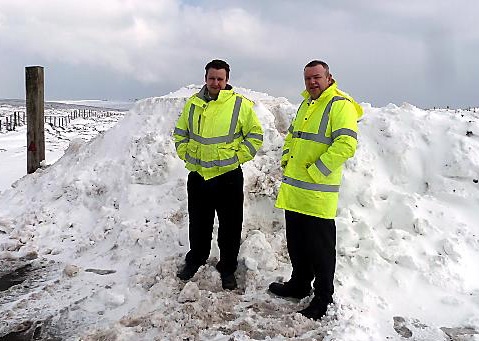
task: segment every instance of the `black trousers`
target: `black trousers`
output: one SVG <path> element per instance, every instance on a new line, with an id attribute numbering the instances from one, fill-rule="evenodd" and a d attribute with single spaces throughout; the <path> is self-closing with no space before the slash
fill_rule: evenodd
<path id="1" fill-rule="evenodd" d="M 311 289 L 311 283 L 314 278 L 314 290 L 315 296 L 319 297 L 324 303 L 331 303 L 334 290 L 334 278 L 336 259 L 336 229 L 334 219 L 324 219 L 285 210 L 287 246 L 293 269 L 290 283 L 300 289 Z"/>
<path id="2" fill-rule="evenodd" d="M 206 180 L 196 172 L 189 172 L 187 186 L 189 222 L 189 237 L 190 249 L 186 256 L 186 263 L 198 266 L 205 264 L 210 254 L 215 212 L 216 211 L 219 220 L 218 237 L 218 244 L 220 252 L 220 259 L 216 267 L 223 276 L 234 273 L 237 267 L 237 258 L 240 246 L 243 217 L 243 170 L 239 167 L 234 170 L 208 180 Z"/>

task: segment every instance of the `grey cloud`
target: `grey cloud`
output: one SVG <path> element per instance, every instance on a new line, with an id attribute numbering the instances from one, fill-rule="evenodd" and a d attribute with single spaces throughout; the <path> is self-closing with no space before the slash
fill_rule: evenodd
<path id="1" fill-rule="evenodd" d="M 64 89 L 71 89 L 70 97 L 87 96 L 97 92 L 99 98 L 119 97 L 145 97 L 173 91 L 182 86 L 203 81 L 204 64 L 212 58 L 225 58 L 232 66 L 232 83 L 297 101 L 302 88 L 302 66 L 311 59 L 325 59 L 342 88 L 363 101 L 378 105 L 408 101 L 419 106 L 449 105 L 454 106 L 478 105 L 476 96 L 468 88 L 478 88 L 479 80 L 472 56 L 479 52 L 477 31 L 469 28 L 479 5 L 470 0 L 454 2 L 439 0 L 388 2 L 373 0 L 368 2 L 307 0 L 299 2 L 280 0 L 205 1 L 153 0 L 138 1 L 114 0 L 71 2 L 52 0 L 37 2 L 19 0 L 2 4 L 0 11 L 0 29 L 2 76 L 0 83 L 0 96 L 22 97 L 23 86 L 19 87 L 18 74 L 27 63 L 45 63 L 56 82 L 51 83 L 50 93 L 52 97 L 68 96 Z M 81 76 L 75 81 L 84 83 L 69 87 L 56 85 L 61 82 L 73 82 L 68 73 L 61 79 L 59 70 L 66 70 Z M 464 84 L 469 87 L 457 95 L 457 87 Z"/>

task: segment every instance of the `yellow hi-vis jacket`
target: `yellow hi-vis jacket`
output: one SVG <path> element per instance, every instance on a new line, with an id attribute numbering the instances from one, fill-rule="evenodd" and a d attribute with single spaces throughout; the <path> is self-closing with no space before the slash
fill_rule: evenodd
<path id="1" fill-rule="evenodd" d="M 179 118 L 173 134 L 177 153 L 180 158 L 185 161 L 188 170 L 197 172 L 206 180 L 225 173 L 252 159 L 263 143 L 263 131 L 260 123 L 253 109 L 254 103 L 246 98 L 234 92 L 229 85 L 229 90 L 221 90 L 217 99 L 207 102 L 205 99 L 206 85 L 199 92 L 188 99 Z"/>
<path id="2" fill-rule="evenodd" d="M 301 93 L 305 99 L 301 104 L 296 116 L 288 131 L 285 141 L 281 164 L 285 168 L 276 203 L 276 207 L 312 216 L 328 219 L 333 219 L 336 215 L 343 165 L 346 160 L 354 155 L 357 145 L 357 120 L 362 114 L 362 108 L 347 94 L 338 89 L 335 82 L 315 100 L 311 100 L 307 91 Z"/>

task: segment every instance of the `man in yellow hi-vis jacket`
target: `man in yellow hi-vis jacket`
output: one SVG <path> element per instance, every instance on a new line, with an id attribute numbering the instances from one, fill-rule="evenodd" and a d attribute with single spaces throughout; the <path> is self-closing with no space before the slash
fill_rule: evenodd
<path id="1" fill-rule="evenodd" d="M 304 100 L 301 104 L 286 137 L 281 162 L 284 172 L 276 203 L 277 207 L 285 210 L 286 231 L 287 245 L 293 270 L 290 281 L 284 283 L 276 282 L 270 284 L 269 289 L 274 294 L 284 297 L 304 298 L 310 294 L 312 281 L 314 280 L 314 297 L 308 307 L 299 312 L 305 316 L 314 319 L 319 319 L 326 314 L 328 304 L 333 302 L 333 285 L 336 257 L 336 229 L 334 220 L 338 203 L 338 197 L 342 174 L 342 167 L 345 161 L 354 155 L 357 145 L 357 120 L 362 114 L 362 109 L 350 96 L 338 89 L 326 63 L 316 60 L 307 64 L 304 69 L 304 78 L 306 89 L 303 93 Z"/>
<path id="2" fill-rule="evenodd" d="M 263 130 L 253 108 L 254 103 L 233 91 L 228 82 L 230 69 L 228 64 L 221 60 L 213 60 L 206 65 L 205 84 L 201 90 L 187 100 L 174 131 L 175 146 L 179 157 L 185 161 L 186 168 L 190 171 L 187 183 L 189 223 L 189 235 L 190 249 L 185 258 L 185 266 L 177 273 L 180 279 L 187 280 L 194 276 L 200 266 L 206 263 L 210 252 L 215 210 L 219 220 L 218 243 L 221 258 L 216 266 L 221 275 L 223 289 L 233 290 L 238 286 L 234 274 L 237 267 L 237 257 L 239 252 L 243 217 L 243 174 L 240 165 L 252 159 L 263 143 Z"/>

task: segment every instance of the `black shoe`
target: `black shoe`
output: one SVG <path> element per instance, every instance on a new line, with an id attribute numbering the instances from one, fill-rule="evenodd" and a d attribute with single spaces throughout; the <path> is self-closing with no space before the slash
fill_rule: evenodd
<path id="1" fill-rule="evenodd" d="M 187 263 L 183 268 L 183 269 L 178 272 L 177 275 L 178 278 L 184 281 L 186 281 L 192 278 L 198 270 L 199 268 L 199 266 L 190 264 Z"/>
<path id="2" fill-rule="evenodd" d="M 299 312 L 299 313 L 308 318 L 315 320 L 319 320 L 324 316 L 326 315 L 328 305 L 329 304 L 322 301 L 318 298 L 314 297 L 309 306 Z"/>
<path id="3" fill-rule="evenodd" d="M 306 288 L 302 289 L 297 287 L 293 285 L 289 282 L 279 283 L 281 282 L 274 282 L 269 285 L 269 291 L 278 296 L 285 297 L 290 297 L 300 299 L 307 297 L 310 294 L 311 288 Z"/>
<path id="4" fill-rule="evenodd" d="M 221 276 L 222 285 L 223 289 L 228 290 L 233 290 L 237 288 L 237 284 L 236 279 L 233 272 L 233 274 L 232 274 Z"/>

